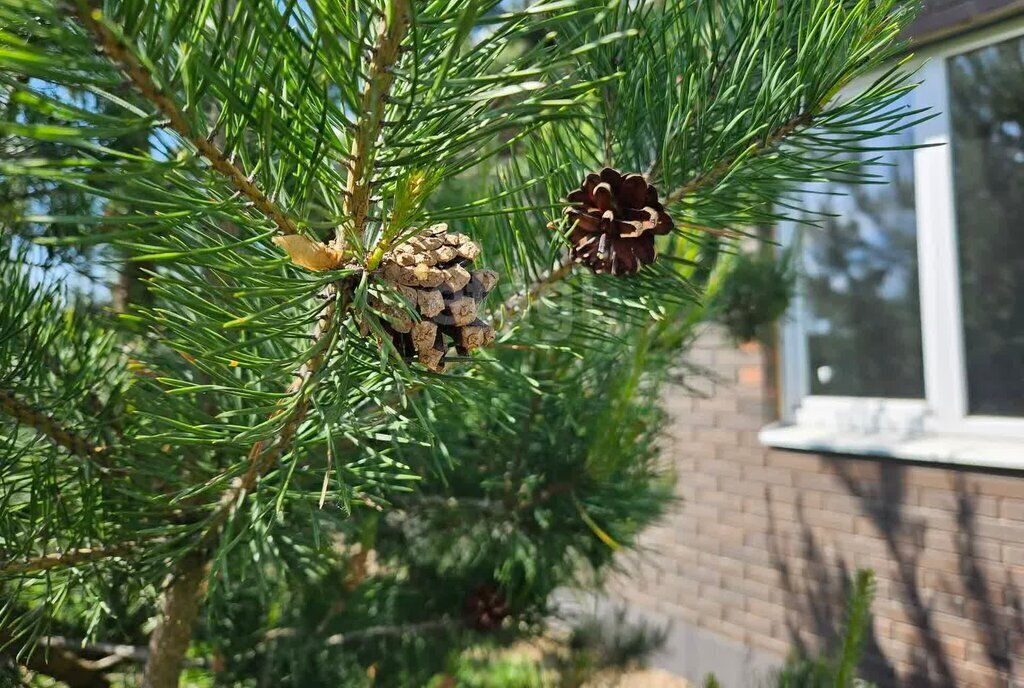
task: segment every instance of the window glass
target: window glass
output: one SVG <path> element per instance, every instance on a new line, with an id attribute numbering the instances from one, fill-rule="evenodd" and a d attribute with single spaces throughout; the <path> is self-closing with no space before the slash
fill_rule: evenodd
<path id="1" fill-rule="evenodd" d="M 989 415 L 1024 416 L 1024 38 L 1016 38 L 949 59 L 949 84 L 956 211 L 960 266 L 960 279 L 969 413 Z"/>
<path id="2" fill-rule="evenodd" d="M 913 160 L 912 150 L 864 153 L 885 164 L 871 169 L 879 184 L 862 185 L 833 183 L 809 187 L 798 202 L 816 226 L 801 228 L 801 278 L 811 394 L 923 399 L 924 391 L 917 263 Z M 913 145 L 912 133 L 906 132 L 876 142 L 881 147 Z M 815 220 L 811 211 L 829 215 Z"/>

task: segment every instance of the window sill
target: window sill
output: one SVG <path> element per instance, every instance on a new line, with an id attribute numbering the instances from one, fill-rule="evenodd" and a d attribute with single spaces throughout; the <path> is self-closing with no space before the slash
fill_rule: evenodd
<path id="1" fill-rule="evenodd" d="M 882 457 L 940 464 L 975 466 L 991 468 L 1024 470 L 1024 442 L 1011 439 L 929 433 L 910 436 L 884 433 L 861 433 L 817 427 L 776 423 L 765 427 L 759 433 L 760 443 L 771 447 L 815 452 Z"/>

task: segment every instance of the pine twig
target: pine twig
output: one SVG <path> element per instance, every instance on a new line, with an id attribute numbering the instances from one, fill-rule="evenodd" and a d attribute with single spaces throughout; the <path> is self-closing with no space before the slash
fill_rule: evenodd
<path id="1" fill-rule="evenodd" d="M 40 639 L 38 644 L 41 648 L 65 650 L 73 651 L 91 655 L 103 655 L 103 659 L 88 660 L 90 665 L 99 670 L 107 670 L 123 662 L 144 663 L 149 655 L 147 647 L 107 642 L 96 642 L 90 643 L 77 639 L 60 636 L 47 636 Z"/>
<path id="2" fill-rule="evenodd" d="M 255 487 L 259 478 L 272 467 L 289 446 L 310 408 L 310 397 L 315 376 L 325 361 L 325 352 L 322 348 L 301 367 L 288 389 L 289 395 L 302 394 L 300 400 L 294 405 L 274 442 L 267 449 L 262 441 L 254 444 L 249 454 L 250 464 L 248 470 L 222 497 L 214 520 L 203 539 L 203 544 L 209 546 L 215 543 L 218 531 L 241 496 Z M 353 156 L 365 164 L 372 162 L 372 143 L 379 134 L 383 103 L 393 82 L 392 68 L 399 55 L 398 46 L 405 35 L 409 16 L 409 0 L 395 0 L 392 4 L 392 17 L 384 20 L 377 41 L 368 85 L 364 93 L 364 114 L 369 112 L 369 118 L 361 116 L 353 144 Z M 342 283 L 341 304 L 336 303 L 337 285 L 329 285 L 324 292 L 326 304 L 311 335 L 312 345 L 317 346 L 332 333 L 350 305 L 353 284 L 347 280 Z M 345 206 L 355 222 L 354 229 L 358 234 L 366 220 L 365 204 L 370 196 L 370 179 L 360 178 L 354 171 L 349 178 L 349 196 Z M 336 244 L 345 240 L 340 229 L 335 239 Z"/>
<path id="3" fill-rule="evenodd" d="M 110 683 L 104 674 L 109 668 L 106 662 L 98 662 L 84 659 L 69 649 L 57 647 L 44 651 L 37 649 L 18 659 L 18 663 L 30 670 L 57 680 L 71 688 L 110 688 Z M 0 630 L 0 647 L 5 647 L 13 641 L 12 635 L 4 630 Z"/>
<path id="4" fill-rule="evenodd" d="M 341 303 L 335 303 L 336 285 L 332 284 L 325 289 L 327 303 L 316 323 L 311 338 L 318 350 L 300 369 L 287 389 L 289 398 L 300 395 L 290 411 L 279 410 L 275 415 L 286 413 L 286 418 L 277 436 L 268 446 L 262 441 L 255 442 L 249 453 L 249 465 L 246 471 L 220 498 L 218 506 L 200 542 L 201 548 L 210 548 L 216 544 L 221 529 L 243 496 L 256 488 L 259 478 L 273 467 L 290 446 L 311 405 L 311 396 L 315 376 L 324 364 L 328 352 L 319 344 L 331 334 L 339 318 L 349 309 L 352 287 L 351 282 L 344 282 Z"/>
<path id="5" fill-rule="evenodd" d="M 808 111 L 794 116 L 766 138 L 757 143 L 742 156 L 738 155 L 723 160 L 710 170 L 697 176 L 668 195 L 665 201 L 666 205 L 678 202 L 698 190 L 719 181 L 730 172 L 739 160 L 758 156 L 772 149 L 799 129 L 810 125 L 815 119 L 815 113 Z M 552 288 L 561 280 L 571 274 L 573 263 L 571 257 L 567 256 L 525 289 L 510 297 L 492 317 L 492 324 L 496 330 L 500 330 L 510 321 L 516 317 L 540 295 Z M 725 235 L 728 230 L 717 230 L 700 226 L 700 230 Z M 651 166 L 652 171 L 657 169 L 658 162 Z"/>
<path id="6" fill-rule="evenodd" d="M 83 666 L 95 671 L 105 672 L 123 663 L 145 664 L 150 655 L 150 649 L 146 646 L 135 645 L 102 641 L 88 642 L 79 639 L 60 636 L 45 636 L 38 641 L 38 648 L 54 649 L 90 655 L 103 655 L 100 659 L 90 660 L 82 659 Z M 185 665 L 192 667 L 205 667 L 210 665 L 209 660 L 201 658 L 191 658 L 186 660 Z"/>
<path id="7" fill-rule="evenodd" d="M 372 171 L 373 145 L 379 135 L 385 100 L 393 83 L 392 69 L 399 57 L 399 46 L 406 33 L 410 14 L 410 0 L 395 0 L 391 5 L 392 16 L 382 20 L 367 85 L 364 89 L 359 120 L 353 142 L 353 165 L 349 177 L 345 207 L 353 222 L 353 229 L 358 235 L 367 220 L 367 210 L 371 187 L 369 175 Z M 257 442 L 250 452 L 250 467 L 237 484 L 222 496 L 218 517 L 225 519 L 231 507 L 242 494 L 253 489 L 259 477 L 274 465 L 285 449 L 289 447 L 299 426 L 309 410 L 311 388 L 314 377 L 324 363 L 324 353 L 321 349 L 302 367 L 289 387 L 289 395 L 300 393 L 305 395 L 293 408 L 271 448 L 265 452 L 263 442 Z M 325 295 L 327 303 L 310 338 L 315 346 L 333 331 L 338 321 L 348 310 L 353 284 L 346 280 L 341 305 L 335 303 L 337 285 L 328 285 Z M 339 229 L 335 238 L 335 245 L 343 245 L 344 233 Z M 218 529 L 222 522 L 213 524 Z"/>
<path id="8" fill-rule="evenodd" d="M 350 158 L 349 172 L 344 198 L 344 208 L 354 236 L 360 235 L 368 218 L 371 192 L 371 178 L 374 172 L 377 140 L 381 132 L 386 104 L 394 81 L 393 69 L 400 57 L 400 47 L 411 19 L 411 0 L 397 0 L 389 4 L 390 16 L 382 17 L 379 33 L 372 54 L 372 60 L 364 88 L 360 97 L 357 126 L 354 133 Z M 344 250 L 345 233 L 339 230 L 335 239 L 335 249 Z"/>
<path id="9" fill-rule="evenodd" d="M 341 302 L 337 302 L 337 284 L 326 287 L 326 304 L 311 335 L 312 345 L 318 349 L 297 373 L 288 389 L 290 398 L 299 395 L 290 409 L 276 412 L 287 415 L 278 434 L 268 446 L 262 441 L 255 442 L 249 454 L 249 465 L 245 473 L 222 495 L 194 554 L 179 562 L 169 586 L 164 592 L 163 613 L 150 639 L 150 654 L 145 667 L 145 688 L 176 688 L 203 596 L 202 587 L 211 553 L 219 540 L 223 527 L 246 494 L 255 489 L 259 480 L 290 447 L 311 406 L 311 397 L 317 376 L 328 355 L 321 342 L 333 333 L 347 313 L 350 305 L 353 287 L 351 280 L 342 281 Z M 353 161 L 345 207 L 352 219 L 352 231 L 361 233 L 367 215 L 372 167 L 373 145 L 380 133 L 381 114 L 393 80 L 391 70 L 399 56 L 398 46 L 405 35 L 410 14 L 409 0 L 394 0 L 391 4 L 391 16 L 382 20 L 362 109 L 353 144 Z M 345 240 L 343 231 L 339 229 L 334 241 L 336 247 L 343 248 Z"/>
<path id="10" fill-rule="evenodd" d="M 316 373 L 322 366 L 328 352 L 321 347 L 302 367 L 289 387 L 289 397 L 300 395 L 290 410 L 277 412 L 288 414 L 280 431 L 268 448 L 261 440 L 250 449 L 248 469 L 222 495 L 193 553 L 178 562 L 163 596 L 161 617 L 150 638 L 150 651 L 144 670 L 145 688 L 176 688 L 189 646 L 204 594 L 203 585 L 211 555 L 219 540 L 224 526 L 247 494 L 255 489 L 260 478 L 273 467 L 290 446 L 311 405 L 310 397 Z M 318 320 L 312 336 L 315 346 L 327 336 L 341 314 L 347 312 L 351 290 L 347 281 L 345 297 L 341 304 L 334 303 L 334 284 L 327 287 L 329 300 Z"/>
<path id="11" fill-rule="evenodd" d="M 572 257 L 567 255 L 527 287 L 506 300 L 498 310 L 492 315 L 491 322 L 495 330 L 500 330 L 507 324 L 518 317 L 535 300 L 542 294 L 555 286 L 572 272 L 573 262 Z"/>
<path id="12" fill-rule="evenodd" d="M 325 646 L 340 646 L 347 643 L 370 638 L 385 637 L 398 637 L 455 627 L 459 624 L 459 620 L 445 617 L 440 619 L 405 624 L 372 626 L 344 633 L 337 633 L 329 636 L 322 641 Z M 268 631 L 264 636 L 264 641 L 272 641 L 282 638 L 291 638 L 303 632 L 299 629 L 291 628 L 279 628 Z"/>
<path id="13" fill-rule="evenodd" d="M 118 36 L 101 21 L 102 13 L 87 0 L 79 0 L 76 5 L 77 15 L 82 24 L 95 36 L 103 52 L 119 65 L 141 95 L 152 103 L 169 123 L 170 127 L 193 146 L 211 165 L 219 173 L 228 178 L 235 189 L 250 200 L 254 206 L 275 223 L 283 234 L 289 235 L 298 232 L 294 221 L 279 207 L 235 164 L 208 138 L 194 133 L 179 107 L 154 80 L 150 71 Z"/>
<path id="14" fill-rule="evenodd" d="M 6 391 L 0 389 L 0 412 L 13 418 L 22 424 L 35 430 L 52 442 L 72 454 L 91 461 L 103 460 L 109 456 L 109 448 L 95 444 L 86 438 L 70 430 L 60 422 Z"/>
<path id="15" fill-rule="evenodd" d="M 764 139 L 756 143 L 741 154 L 729 157 L 721 161 L 710 170 L 699 175 L 669 194 L 666 198 L 665 204 L 667 205 L 681 201 L 685 197 L 700 189 L 718 182 L 731 171 L 738 160 L 758 156 L 773 149 L 776 145 L 792 135 L 796 130 L 809 125 L 813 122 L 815 115 L 808 110 L 792 117 L 774 132 Z"/>
<path id="16" fill-rule="evenodd" d="M 0 575 L 21 574 L 49 570 L 59 568 L 73 567 L 110 558 L 126 556 L 135 551 L 140 543 L 133 541 L 129 541 L 107 547 L 85 548 L 78 548 L 59 553 L 52 553 L 22 560 L 11 560 L 0 562 Z"/>

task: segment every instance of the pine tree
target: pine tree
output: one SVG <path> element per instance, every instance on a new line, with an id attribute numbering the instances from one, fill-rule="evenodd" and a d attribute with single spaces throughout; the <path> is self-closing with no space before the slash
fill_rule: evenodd
<path id="1" fill-rule="evenodd" d="M 540 627 L 557 587 L 593 584 L 671 500 L 671 481 L 657 463 L 658 390 L 701 317 L 700 291 L 714 286 L 717 259 L 730 236 L 786 215 L 786 196 L 812 180 L 871 181 L 870 161 L 847 154 L 912 124 L 918 113 L 892 107 L 912 86 L 900 65 L 868 77 L 893 60 L 911 11 L 894 0 L 795 0 L 616 2 L 554 0 L 525 5 L 487 0 L 0 0 L 0 188 L 16 192 L 5 201 L 0 313 L 0 574 L 3 590 L 0 642 L 24 666 L 74 685 L 177 686 L 183 671 L 204 685 L 424 685 L 455 651 L 486 638 L 511 639 Z M 597 200 L 604 167 L 642 175 L 656 188 L 618 193 L 612 224 L 596 210 L 592 236 L 577 235 L 587 218 L 563 211 L 582 182 Z M 658 259 L 645 248 L 634 276 L 592 256 L 573 267 L 588 241 L 611 241 L 624 227 L 657 234 Z M 110 296 L 74 278 L 67 255 L 126 287 Z M 496 341 L 473 351 L 462 324 L 463 306 Z M 433 237 L 458 235 L 452 247 L 474 246 L 472 264 L 447 256 Z M 660 202 L 675 229 L 664 237 L 659 213 L 644 214 Z M 499 282 L 485 299 L 487 279 L 468 268 L 496 270 Z M 451 321 L 422 315 L 436 306 L 436 287 Z"/>

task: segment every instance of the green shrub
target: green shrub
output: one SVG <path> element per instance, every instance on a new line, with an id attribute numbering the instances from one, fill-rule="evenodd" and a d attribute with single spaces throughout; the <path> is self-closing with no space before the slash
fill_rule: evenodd
<path id="1" fill-rule="evenodd" d="M 842 633 L 837 647 L 830 648 L 816 656 L 808 656 L 794 652 L 783 668 L 765 684 L 766 688 L 869 688 L 873 685 L 856 677 L 856 670 L 863 656 L 864 641 L 871 623 L 870 607 L 875 593 L 874 573 L 869 570 L 861 570 L 857 573 L 848 599 Z M 704 688 L 722 688 L 714 675 L 709 674 L 704 680 Z"/>
<path id="2" fill-rule="evenodd" d="M 764 335 L 766 328 L 783 316 L 793 298 L 796 281 L 790 251 L 784 251 L 777 256 L 758 253 L 741 252 L 734 259 L 719 289 L 709 305 L 713 319 L 725 326 L 733 338 L 739 342 L 748 342 Z"/>

